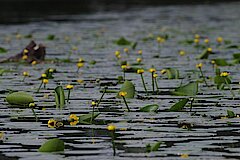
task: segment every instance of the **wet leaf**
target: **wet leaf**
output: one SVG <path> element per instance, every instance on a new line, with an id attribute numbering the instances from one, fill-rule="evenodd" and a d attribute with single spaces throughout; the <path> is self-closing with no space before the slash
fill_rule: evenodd
<path id="1" fill-rule="evenodd" d="M 53 138 L 55 139 L 51 139 L 44 143 L 38 150 L 40 152 L 53 152 L 64 151 L 65 148 L 64 143 L 63 141 L 57 138 Z"/>
<path id="2" fill-rule="evenodd" d="M 65 96 L 64 91 L 62 86 L 58 86 L 54 89 L 55 93 L 54 91 L 55 99 L 56 107 L 58 107 L 62 108 L 65 104 Z"/>
<path id="3" fill-rule="evenodd" d="M 196 82 L 191 82 L 183 86 L 178 87 L 180 88 L 175 89 L 175 91 L 171 92 L 175 95 L 182 96 L 196 96 L 198 92 L 198 83 Z"/>
<path id="4" fill-rule="evenodd" d="M 216 65 L 221 66 L 226 66 L 231 65 L 224 59 L 220 58 L 218 59 L 214 59 Z"/>
<path id="5" fill-rule="evenodd" d="M 7 94 L 6 100 L 9 104 L 16 105 L 24 105 L 25 107 L 25 104 L 28 108 L 28 104 L 34 102 L 34 100 L 32 96 L 32 95 L 29 94 L 25 92 L 19 91 L 21 92 L 15 92 L 8 95 Z"/>
<path id="6" fill-rule="evenodd" d="M 148 153 L 153 151 L 157 151 L 163 142 L 157 142 L 153 144 L 147 144 L 146 147 L 146 152 L 148 152 Z"/>
<path id="7" fill-rule="evenodd" d="M 229 85 L 231 82 L 230 78 L 228 77 L 223 77 L 219 75 L 218 75 L 214 77 L 214 82 L 217 86 L 217 89 L 224 89 L 225 84 L 226 86 L 226 81 L 227 81 Z"/>
<path id="8" fill-rule="evenodd" d="M 47 37 L 47 40 L 54 40 L 56 38 L 55 35 L 51 34 L 50 33 Z"/>
<path id="9" fill-rule="evenodd" d="M 119 92 L 117 93 L 122 92 L 127 92 L 127 96 L 126 94 L 125 98 L 134 98 L 135 92 L 135 87 L 133 83 L 129 81 L 125 81 L 122 85 L 122 87 L 121 87 Z M 122 98 L 122 97 L 117 94 L 117 98 Z"/>
<path id="10" fill-rule="evenodd" d="M 228 118 L 234 118 L 235 117 L 235 113 L 232 111 L 231 110 L 227 110 L 227 114 Z"/>
<path id="11" fill-rule="evenodd" d="M 150 104 L 152 105 L 148 105 L 141 108 L 140 109 L 141 112 L 156 112 L 159 107 L 159 105 L 155 104 Z"/>
<path id="12" fill-rule="evenodd" d="M 114 41 L 115 44 L 120 45 L 131 45 L 131 42 L 129 41 L 123 37 L 119 38 L 118 40 Z"/>
<path id="13" fill-rule="evenodd" d="M 196 58 L 199 59 L 208 59 L 209 54 L 213 52 L 209 52 L 208 49 L 204 49 L 206 50 L 203 50 L 201 54 Z"/>
<path id="14" fill-rule="evenodd" d="M 7 51 L 8 50 L 2 47 L 0 47 L 0 53 L 6 53 Z"/>
<path id="15" fill-rule="evenodd" d="M 132 49 L 135 50 L 138 43 L 136 42 L 135 41 L 132 45 Z"/>
<path id="16" fill-rule="evenodd" d="M 80 115 L 79 118 L 79 123 L 82 124 L 91 124 L 91 120 L 93 120 L 99 116 L 101 114 L 98 112 L 94 112 L 93 117 L 92 119 L 92 113 L 89 113 L 84 115 Z"/>
<path id="17" fill-rule="evenodd" d="M 233 56 L 233 58 L 239 60 L 240 58 L 240 53 L 234 53 Z"/>
<path id="18" fill-rule="evenodd" d="M 185 106 L 188 102 L 189 100 L 190 99 L 186 98 L 184 99 L 183 99 L 176 103 L 172 106 L 170 106 L 172 107 L 168 110 L 174 112 L 181 111 Z"/>

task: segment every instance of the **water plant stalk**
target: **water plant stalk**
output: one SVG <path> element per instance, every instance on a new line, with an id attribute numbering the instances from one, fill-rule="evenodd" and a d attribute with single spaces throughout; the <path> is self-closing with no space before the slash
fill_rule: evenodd
<path id="1" fill-rule="evenodd" d="M 235 97 L 235 94 L 232 89 L 226 78 L 224 78 L 225 82 L 230 90 L 231 93 L 233 98 Z"/>
<path id="2" fill-rule="evenodd" d="M 153 94 L 155 92 L 155 88 L 154 79 L 154 72 L 150 73 L 152 74 L 152 86 Z"/>
<path id="3" fill-rule="evenodd" d="M 208 85 L 206 79 L 206 78 L 203 73 L 201 68 L 199 68 L 200 72 L 206 86 L 208 87 Z"/>
<path id="4" fill-rule="evenodd" d="M 43 82 L 42 80 L 41 83 L 37 91 L 37 94 L 39 92 L 42 86 Z"/>
<path id="5" fill-rule="evenodd" d="M 112 139 L 111 141 L 112 141 L 113 155 L 114 157 L 116 155 L 116 151 L 115 140 L 114 142 L 115 138 L 115 130 L 113 131 L 111 131 L 111 135 Z"/>
<path id="6" fill-rule="evenodd" d="M 127 108 L 128 112 L 130 112 L 130 109 L 128 105 L 125 97 L 123 96 L 122 96 L 125 104 Z"/>
<path id="7" fill-rule="evenodd" d="M 148 93 L 145 83 L 143 76 L 143 74 L 140 74 L 141 76 L 142 81 L 145 91 L 147 94 L 148 96 Z"/>

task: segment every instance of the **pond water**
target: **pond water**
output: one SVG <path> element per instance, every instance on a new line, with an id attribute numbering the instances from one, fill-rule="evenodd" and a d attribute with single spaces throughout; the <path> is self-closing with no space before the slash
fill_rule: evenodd
<path id="1" fill-rule="evenodd" d="M 125 12 L 99 12 L 92 14 L 82 15 L 54 16 L 60 21 L 46 21 L 15 25 L 0 25 L 0 47 L 6 48 L 8 52 L 0 55 L 2 59 L 18 53 L 29 43 L 30 39 L 23 36 L 31 34 L 33 40 L 46 46 L 47 50 L 46 62 L 35 65 L 31 65 L 23 63 L 1 63 L 0 69 L 12 70 L 0 76 L 0 129 L 4 134 L 0 143 L 0 159 L 22 159 L 26 160 L 41 159 L 162 159 L 181 159 L 187 155 L 189 159 L 240 159 L 240 147 L 239 118 L 219 118 L 225 116 L 228 109 L 240 114 L 239 105 L 239 64 L 220 67 L 222 71 L 230 72 L 232 79 L 231 87 L 236 96 L 233 100 L 230 90 L 217 90 L 211 78 L 215 75 L 210 59 L 223 58 L 231 62 L 233 53 L 240 53 L 239 48 L 225 49 L 216 47 L 215 39 L 220 36 L 239 46 L 240 39 L 240 2 L 209 5 L 189 5 L 156 7 L 134 8 Z M 91 101 L 99 99 L 104 85 L 109 84 L 108 89 L 117 90 L 122 86 L 118 82 L 118 76 L 122 76 L 123 72 L 116 59 L 114 52 L 119 49 L 122 53 L 122 59 L 127 60 L 130 64 L 136 63 L 137 53 L 140 48 L 143 52 L 142 56 L 143 62 L 142 68 L 148 69 L 154 66 L 159 74 L 158 83 L 160 94 L 146 96 L 140 76 L 135 73 L 126 73 L 126 79 L 134 83 L 137 93 L 136 98 L 127 100 L 132 112 L 127 112 L 123 99 L 116 99 L 116 93 L 107 93 L 98 108 L 101 113 L 96 119 L 96 123 L 91 125 L 84 125 L 80 124 L 75 126 L 66 125 L 58 129 L 48 128 L 47 121 L 52 118 L 65 119 L 72 113 L 79 115 L 91 112 Z M 208 87 L 203 83 L 199 83 L 199 92 L 195 99 L 192 112 L 187 108 L 181 112 L 169 112 L 168 108 L 184 96 L 174 96 L 169 93 L 180 85 L 200 79 L 195 65 L 201 62 L 204 64 L 202 70 L 207 77 Z M 19 90 L 28 92 L 32 94 L 37 105 L 35 111 L 40 121 L 36 122 L 30 109 L 14 108 L 4 100 L 9 90 Z M 200 51 L 196 50 L 192 45 L 185 45 L 179 42 L 188 39 L 193 39 L 196 33 L 210 39 L 210 45 L 216 53 L 203 60 L 196 59 Z M 55 110 L 54 89 L 59 84 L 65 85 L 73 84 L 75 88 L 71 91 L 70 102 L 61 110 Z M 41 153 L 36 151 L 47 139 L 57 137 L 65 142 L 65 151 L 58 153 Z M 44 89 L 37 93 L 36 91 L 40 84 L 39 77 L 47 68 L 55 68 L 57 71 Z M 135 50 L 130 50 L 129 56 L 122 52 L 124 47 L 112 43 L 122 36 L 129 40 L 139 42 Z M 159 71 L 169 67 L 179 69 L 180 79 L 168 80 L 165 75 L 161 75 Z M 113 157 L 111 138 L 106 128 L 109 123 L 116 125 L 116 156 Z M 168 35 L 168 39 L 159 49 L 155 39 L 146 41 L 141 40 L 149 36 Z M 159 104 L 158 113 L 139 112 L 139 108 L 149 104 Z M 146 144 L 158 142 L 164 142 L 157 151 L 149 153 L 145 151 Z M 145 71 L 144 76 L 147 87 L 151 91 L 151 74 Z M 79 58 L 83 58 L 86 62 L 84 67 L 80 68 L 78 74 L 76 64 Z M 194 126 L 189 130 L 178 127 L 183 123 L 190 123 Z M 68 58 L 73 46 L 79 49 L 70 55 L 71 62 L 62 62 Z M 28 71 L 31 75 L 23 81 L 22 71 Z M 178 50 L 186 50 L 186 55 L 182 56 L 178 54 Z M 55 40 L 47 40 L 47 35 L 55 35 Z M 85 83 L 78 83 L 77 80 L 83 80 Z M 96 61 L 94 65 L 89 62 Z M 106 124 L 99 123 L 104 120 Z M 160 58 L 154 58 L 157 54 Z"/>

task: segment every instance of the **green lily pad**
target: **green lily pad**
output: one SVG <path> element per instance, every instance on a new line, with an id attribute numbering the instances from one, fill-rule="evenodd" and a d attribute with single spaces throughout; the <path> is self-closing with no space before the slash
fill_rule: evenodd
<path id="1" fill-rule="evenodd" d="M 159 107 L 159 105 L 155 104 L 150 104 L 152 105 L 148 105 L 141 108 L 140 109 L 141 112 L 156 112 Z"/>
<path id="2" fill-rule="evenodd" d="M 216 65 L 221 66 L 229 66 L 230 65 L 225 59 L 219 58 L 218 59 L 214 59 Z"/>
<path id="3" fill-rule="evenodd" d="M 163 142 L 157 142 L 153 144 L 147 144 L 146 147 L 146 152 L 148 152 L 148 153 L 153 151 L 157 151 Z"/>
<path id="4" fill-rule="evenodd" d="M 58 107 L 62 108 L 65 104 L 65 96 L 64 91 L 62 86 L 57 86 L 54 90 L 55 99 L 56 107 Z"/>
<path id="5" fill-rule="evenodd" d="M 127 96 L 126 94 L 125 98 L 134 98 L 135 92 L 135 87 L 133 83 L 129 81 L 125 81 L 120 89 L 121 90 L 117 93 L 122 92 L 127 92 Z M 120 97 L 118 93 L 117 95 L 117 98 L 122 98 L 121 95 Z"/>
<path id="6" fill-rule="evenodd" d="M 171 92 L 175 95 L 182 96 L 196 96 L 198 92 L 198 83 L 196 82 L 191 82 L 183 86 L 179 86 L 181 87 L 175 89 L 175 91 Z"/>
<path id="7" fill-rule="evenodd" d="M 27 105 L 27 107 L 29 103 L 33 103 L 34 101 L 33 97 L 31 97 L 33 96 L 25 92 L 19 91 L 21 92 L 15 92 L 8 95 L 7 94 L 6 100 L 9 104 L 16 105 Z"/>
<path id="8" fill-rule="evenodd" d="M 186 98 L 184 99 L 183 99 L 176 103 L 172 106 L 171 107 L 169 110 L 169 111 L 176 112 L 181 111 L 185 106 L 188 102 L 189 100 L 190 99 Z"/>
<path id="9" fill-rule="evenodd" d="M 55 139 L 51 139 L 44 143 L 38 150 L 40 152 L 53 152 L 64 151 L 65 148 L 64 143 L 63 141 L 57 138 L 53 138 Z"/>

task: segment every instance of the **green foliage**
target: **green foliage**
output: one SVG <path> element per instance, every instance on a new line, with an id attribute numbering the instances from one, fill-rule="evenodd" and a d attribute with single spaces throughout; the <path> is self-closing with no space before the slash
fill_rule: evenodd
<path id="1" fill-rule="evenodd" d="M 218 59 L 214 59 L 216 65 L 221 66 L 229 66 L 230 65 L 225 59 L 219 58 Z"/>
<path id="2" fill-rule="evenodd" d="M 146 152 L 148 152 L 148 153 L 153 151 L 157 151 L 163 142 L 157 142 L 153 144 L 147 144 L 146 147 Z"/>
<path id="3" fill-rule="evenodd" d="M 122 97 L 118 95 L 119 93 L 120 92 L 127 92 L 127 96 L 126 94 L 125 98 L 134 98 L 135 92 L 135 87 L 133 83 L 129 81 L 125 81 L 122 85 L 122 87 L 121 87 L 119 92 L 118 91 L 117 98 L 122 98 Z"/>
<path id="4" fill-rule="evenodd" d="M 179 79 L 179 70 L 172 68 L 167 68 L 166 70 L 168 78 L 169 79 Z"/>
<path id="5" fill-rule="evenodd" d="M 156 112 L 159 107 L 159 105 L 155 104 L 150 104 L 152 105 L 148 105 L 141 108 L 140 109 L 141 112 Z"/>
<path id="6" fill-rule="evenodd" d="M 21 105 L 29 107 L 28 106 L 28 104 L 34 102 L 34 101 L 33 97 L 29 94 L 25 92 L 19 91 L 21 92 L 15 92 L 8 95 L 7 94 L 6 100 L 9 104 L 16 105 Z"/>
<path id="7" fill-rule="evenodd" d="M 40 152 L 53 152 L 64 151 L 65 148 L 64 143 L 63 141 L 57 138 L 53 138 L 55 139 L 51 139 L 44 143 L 38 150 Z"/>
<path id="8" fill-rule="evenodd" d="M 169 111 L 176 112 L 181 111 L 185 106 L 188 102 L 189 100 L 190 99 L 186 98 L 184 99 L 183 99 L 176 103 L 172 106 L 171 107 L 169 110 Z"/>
<path id="9" fill-rule="evenodd" d="M 213 53 L 211 52 L 209 52 L 207 48 L 206 49 L 202 51 L 202 53 L 196 58 L 199 59 L 208 59 L 209 54 Z"/>
<path id="10" fill-rule="evenodd" d="M 182 96 L 196 96 L 198 92 L 198 83 L 196 82 L 191 82 L 183 86 L 179 86 L 181 87 L 175 89 L 175 91 L 171 92 L 175 95 Z"/>
<path id="11" fill-rule="evenodd" d="M 226 83 L 227 81 L 229 85 L 231 82 L 230 78 L 228 77 L 223 77 L 219 75 L 218 75 L 214 77 L 214 82 L 217 86 L 217 89 L 224 89 L 224 88 L 227 83 Z"/>
<path id="12" fill-rule="evenodd" d="M 230 118 L 234 118 L 235 117 L 235 113 L 233 111 L 229 110 L 227 110 L 227 117 Z"/>
<path id="13" fill-rule="evenodd" d="M 94 112 L 94 114 L 90 113 L 82 115 L 79 116 L 79 123 L 82 124 L 91 124 L 91 120 L 93 120 L 99 116 L 100 114 L 101 113 Z M 92 117 L 93 114 L 93 119 Z"/>
<path id="14" fill-rule="evenodd" d="M 7 49 L 6 49 L 2 47 L 0 47 L 0 53 L 4 53 L 8 52 Z"/>
<path id="15" fill-rule="evenodd" d="M 129 45 L 133 44 L 132 43 L 123 37 L 118 38 L 120 39 L 114 41 L 114 43 L 121 46 Z"/>
<path id="16" fill-rule="evenodd" d="M 65 104 L 65 96 L 64 91 L 62 86 L 58 86 L 54 89 L 55 101 L 57 109 L 58 107 L 62 108 Z"/>
<path id="17" fill-rule="evenodd" d="M 135 50 L 138 44 L 139 43 L 135 42 L 132 44 L 132 49 Z"/>
<path id="18" fill-rule="evenodd" d="M 55 35 L 51 34 L 50 33 L 47 37 L 47 40 L 54 40 L 56 38 Z"/>

